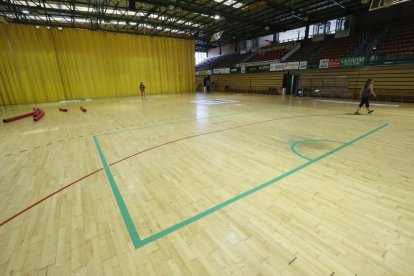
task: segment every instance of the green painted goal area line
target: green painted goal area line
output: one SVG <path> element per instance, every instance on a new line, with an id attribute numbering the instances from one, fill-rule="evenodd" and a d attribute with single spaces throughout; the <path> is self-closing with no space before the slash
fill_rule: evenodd
<path id="1" fill-rule="evenodd" d="M 306 143 L 312 143 L 329 142 L 334 143 L 345 144 L 344 142 L 332 140 L 317 140 L 307 139 L 305 140 L 301 140 L 296 142 L 292 144 L 291 145 L 291 151 L 300 157 L 309 161 L 313 160 L 311 159 L 313 158 L 305 157 L 307 156 L 301 154 L 296 150 L 296 146 L 299 144 Z"/>
<path id="2" fill-rule="evenodd" d="M 176 224 L 146 238 L 141 240 L 129 214 L 110 169 L 107 163 L 104 155 L 96 136 L 93 137 L 106 174 L 120 210 L 126 226 L 130 235 L 132 241 L 136 249 L 172 233 L 215 212 L 235 202 L 256 192 L 281 180 L 337 152 L 376 132 L 387 126 L 389 124 L 384 124 L 348 142 L 344 143 L 340 146 L 293 169 L 283 174 L 264 183 L 227 200 L 194 216 Z"/>

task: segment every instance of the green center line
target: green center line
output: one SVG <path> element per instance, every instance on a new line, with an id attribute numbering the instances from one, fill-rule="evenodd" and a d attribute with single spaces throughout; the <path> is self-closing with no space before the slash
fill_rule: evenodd
<path id="1" fill-rule="evenodd" d="M 343 142 L 332 140 L 317 140 L 307 139 L 305 140 L 301 140 L 296 142 L 291 145 L 291 151 L 302 158 L 307 159 L 305 160 L 311 161 L 312 159 L 313 158 L 309 158 L 301 154 L 296 150 L 296 146 L 299 144 L 306 143 L 312 143 L 329 142 L 342 144 L 346 144 Z"/>
<path id="2" fill-rule="evenodd" d="M 316 158 L 312 159 L 305 163 L 285 173 L 262 184 L 244 192 L 229 199 L 192 217 L 167 228 L 142 240 L 141 240 L 130 216 L 127 208 L 106 160 L 98 140 L 96 136 L 93 136 L 94 141 L 105 172 L 115 197 L 122 216 L 134 246 L 137 249 L 145 245 L 172 233 L 217 211 L 241 199 L 250 195 L 287 177 L 321 160 L 344 148 L 349 146 L 362 139 L 380 130 L 388 125 L 385 123 L 380 126 L 346 143 L 338 142 L 343 144 L 342 145 Z"/>

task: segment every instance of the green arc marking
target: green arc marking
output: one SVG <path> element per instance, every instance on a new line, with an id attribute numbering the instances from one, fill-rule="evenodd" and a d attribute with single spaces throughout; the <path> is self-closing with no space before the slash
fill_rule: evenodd
<path id="1" fill-rule="evenodd" d="M 313 158 L 309 158 L 301 154 L 296 150 L 296 146 L 299 144 L 306 143 L 311 143 L 328 142 L 343 144 L 346 144 L 343 142 L 332 140 L 315 140 L 307 139 L 305 140 L 301 140 L 296 142 L 291 145 L 291 151 L 295 153 L 297 155 L 309 161 L 313 160 L 311 159 Z"/>
<path id="2" fill-rule="evenodd" d="M 380 130 L 389 124 L 382 124 L 382 125 L 346 143 L 338 142 L 343 144 L 338 147 L 291 170 L 258 186 L 255 187 L 229 199 L 192 217 L 167 228 L 142 240 L 140 238 L 131 218 L 112 174 L 96 136 L 93 136 L 94 141 L 98 151 L 105 172 L 115 197 L 122 216 L 129 233 L 132 241 L 136 249 L 172 233 L 217 211 L 235 202 L 256 192 L 281 180 L 325 158 L 342 149 L 349 146 L 358 141 Z"/>

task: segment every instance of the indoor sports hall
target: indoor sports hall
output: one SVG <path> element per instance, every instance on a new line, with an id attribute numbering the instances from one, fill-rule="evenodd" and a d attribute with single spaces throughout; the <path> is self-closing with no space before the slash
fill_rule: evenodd
<path id="1" fill-rule="evenodd" d="M 0 227 L 0 275 L 414 275 L 414 38 L 413 1 L 300 0 L 250 1 L 159 0 L 153 1 L 0 1 Z"/>

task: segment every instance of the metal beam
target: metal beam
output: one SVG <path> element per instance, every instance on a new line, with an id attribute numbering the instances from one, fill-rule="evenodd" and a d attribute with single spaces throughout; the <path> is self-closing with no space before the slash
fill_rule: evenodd
<path id="1" fill-rule="evenodd" d="M 59 14 L 59 16 L 64 16 L 71 17 L 74 13 L 75 17 L 87 18 L 92 16 L 96 17 L 96 13 L 92 12 L 82 12 L 75 10 L 76 11 L 48 8 L 44 4 L 43 7 L 33 6 L 28 6 L 17 4 L 11 5 L 16 8 L 22 9 L 26 9 L 30 11 L 43 11 L 45 16 L 49 17 L 52 14 Z M 191 26 L 185 26 L 178 24 L 169 24 L 165 25 L 158 23 L 154 21 L 150 21 L 148 24 L 164 27 L 165 26 L 170 28 L 182 30 L 189 29 L 195 31 L 199 29 Z M 115 20 L 124 20 L 135 21 L 128 17 L 120 16 L 116 16 L 100 15 L 100 19 L 108 21 Z M 0 0 L 0 4 L 4 4 L 7 3 L 3 0 Z"/>
<path id="2" fill-rule="evenodd" d="M 212 16 L 219 15 L 230 21 L 242 22 L 244 23 L 257 25 L 264 26 L 263 22 L 260 20 L 252 20 L 248 18 L 241 16 L 234 15 L 230 13 L 224 12 L 221 10 L 204 7 L 200 7 L 191 3 L 183 3 L 178 1 L 176 2 L 164 0 L 142 0 L 141 2 L 147 3 L 154 4 L 167 7 L 170 5 L 174 6 L 179 7 L 184 10 L 208 15 Z"/>

